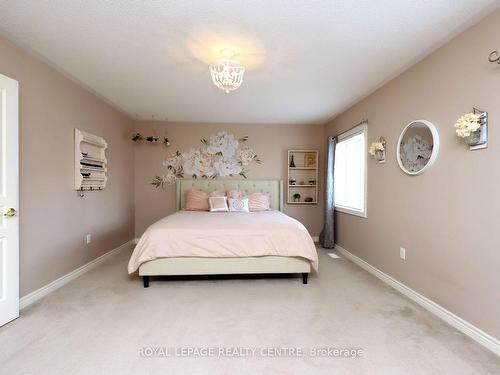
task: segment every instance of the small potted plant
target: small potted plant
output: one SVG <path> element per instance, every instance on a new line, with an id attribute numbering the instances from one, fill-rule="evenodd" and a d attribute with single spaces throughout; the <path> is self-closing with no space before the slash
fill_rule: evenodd
<path id="1" fill-rule="evenodd" d="M 458 119 L 454 127 L 455 127 L 457 136 L 464 139 L 466 143 L 470 146 L 475 146 L 484 144 L 487 140 L 485 121 L 481 121 L 484 116 L 484 113 L 480 113 L 480 114 L 472 112 L 464 115 Z"/>
<path id="2" fill-rule="evenodd" d="M 293 201 L 296 202 L 300 202 L 301 195 L 297 193 L 296 192 L 293 196 Z"/>
<path id="3" fill-rule="evenodd" d="M 384 142 L 373 142 L 370 146 L 369 150 L 369 154 L 373 156 L 378 162 L 383 162 L 385 159 L 385 147 Z"/>

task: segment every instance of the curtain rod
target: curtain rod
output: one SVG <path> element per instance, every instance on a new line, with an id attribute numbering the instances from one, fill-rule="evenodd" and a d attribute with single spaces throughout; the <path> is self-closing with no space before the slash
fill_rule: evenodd
<path id="1" fill-rule="evenodd" d="M 349 131 L 363 124 L 368 124 L 368 119 L 362 119 L 362 121 L 361 121 L 347 130 L 342 133 L 344 133 Z"/>

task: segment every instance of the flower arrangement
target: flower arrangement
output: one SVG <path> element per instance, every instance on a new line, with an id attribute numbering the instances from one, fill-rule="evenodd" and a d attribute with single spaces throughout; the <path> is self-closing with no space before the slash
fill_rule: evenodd
<path id="1" fill-rule="evenodd" d="M 246 178 L 247 168 L 252 162 L 261 163 L 254 150 L 247 145 L 248 137 L 246 136 L 238 139 L 233 135 L 223 131 L 210 136 L 208 139 L 201 139 L 202 146 L 199 148 L 192 148 L 186 152 L 175 151 L 175 153 L 168 155 L 162 164 L 166 169 L 166 173 L 161 176 L 155 176 L 151 183 L 157 188 L 161 186 L 174 184 L 178 178 L 188 177 L 197 178 L 213 179 L 217 177 L 232 177 L 238 175 Z"/>
<path id="2" fill-rule="evenodd" d="M 459 118 L 454 126 L 456 130 L 457 135 L 462 138 L 467 138 L 473 133 L 477 131 L 481 126 L 480 119 L 481 115 L 473 113 L 468 113 Z"/>
<path id="3" fill-rule="evenodd" d="M 381 142 L 373 142 L 370 147 L 369 150 L 369 154 L 373 156 L 375 156 L 377 152 L 383 152 L 385 149 L 384 144 Z"/>
<path id="4" fill-rule="evenodd" d="M 375 160 L 379 162 L 379 163 L 383 163 L 385 162 L 386 154 L 386 142 L 384 138 L 380 136 L 380 140 L 377 142 L 372 142 L 369 148 L 369 154 L 373 156 Z"/>

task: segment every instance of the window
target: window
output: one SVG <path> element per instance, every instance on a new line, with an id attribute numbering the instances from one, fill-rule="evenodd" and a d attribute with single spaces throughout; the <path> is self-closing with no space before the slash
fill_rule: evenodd
<path id="1" fill-rule="evenodd" d="M 334 189 L 335 209 L 338 211 L 356 215 L 366 217 L 366 163 L 367 159 L 366 148 L 366 142 L 367 126 L 363 124 L 352 129 L 338 136 L 338 140 L 335 155 L 334 184 Z"/>

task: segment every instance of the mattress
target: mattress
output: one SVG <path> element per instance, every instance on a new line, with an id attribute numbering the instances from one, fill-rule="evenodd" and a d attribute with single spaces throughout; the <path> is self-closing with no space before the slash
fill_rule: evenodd
<path id="1" fill-rule="evenodd" d="M 238 212 L 217 212 L 179 211 L 160 220 L 149 227 L 141 237 L 129 261 L 128 272 L 133 274 L 141 264 L 158 258 L 179 257 L 205 257 L 218 258 L 272 256 L 301 257 L 310 261 L 313 269 L 318 270 L 318 258 L 315 246 L 311 237 L 305 227 L 298 221 L 278 211 L 270 211 L 246 213 Z"/>

